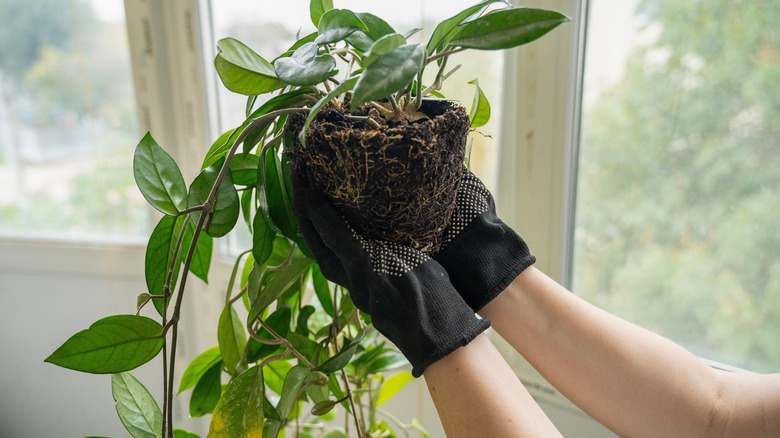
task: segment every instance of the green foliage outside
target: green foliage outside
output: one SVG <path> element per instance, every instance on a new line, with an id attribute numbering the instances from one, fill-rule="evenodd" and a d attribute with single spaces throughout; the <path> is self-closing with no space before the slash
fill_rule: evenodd
<path id="1" fill-rule="evenodd" d="M 601 95 L 593 107 L 583 112 L 583 131 L 579 176 L 574 287 L 577 292 L 601 307 L 676 340 L 702 357 L 762 372 L 780 371 L 780 237 L 778 215 L 780 208 L 780 64 L 780 0 L 760 2 L 644 0 L 636 12 L 646 25 L 661 27 L 657 41 L 634 51 L 628 60 L 624 79 Z"/>

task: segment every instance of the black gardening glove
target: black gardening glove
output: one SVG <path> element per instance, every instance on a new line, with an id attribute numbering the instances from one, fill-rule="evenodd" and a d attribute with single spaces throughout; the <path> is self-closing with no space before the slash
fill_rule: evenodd
<path id="1" fill-rule="evenodd" d="M 494 199 L 482 182 L 472 172 L 466 172 L 461 182 L 450 224 L 444 235 L 444 248 L 433 256 L 448 272 L 452 283 L 464 299 L 475 312 L 479 311 L 499 294 L 524 270 L 536 261 L 523 239 L 501 220 L 496 215 Z"/>
<path id="2" fill-rule="evenodd" d="M 468 343 L 489 327 L 489 320 L 477 318 L 452 285 L 444 268 L 428 256 L 416 250 L 389 242 L 365 239 L 357 234 L 340 214 L 319 194 L 295 180 L 293 199 L 301 233 L 326 278 L 347 288 L 356 307 L 369 314 L 376 329 L 397 346 L 412 365 L 412 374 L 418 378 L 428 366 Z"/>

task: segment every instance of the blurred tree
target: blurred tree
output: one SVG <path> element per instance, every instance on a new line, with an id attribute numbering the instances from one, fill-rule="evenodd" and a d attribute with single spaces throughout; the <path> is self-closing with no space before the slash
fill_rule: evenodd
<path id="1" fill-rule="evenodd" d="M 658 34 L 652 43 L 637 47 L 629 58 L 623 80 L 601 95 L 598 102 L 584 112 L 578 189 L 575 282 L 577 292 L 606 309 L 678 341 L 701 356 L 759 371 L 780 371 L 780 269 L 778 219 L 780 208 L 780 99 L 776 96 L 780 85 L 780 0 L 685 2 L 674 0 L 643 0 L 636 12 L 647 32 Z"/>

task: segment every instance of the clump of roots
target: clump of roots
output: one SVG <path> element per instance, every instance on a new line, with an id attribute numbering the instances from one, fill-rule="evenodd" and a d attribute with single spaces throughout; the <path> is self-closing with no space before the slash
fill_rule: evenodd
<path id="1" fill-rule="evenodd" d="M 307 131 L 307 143 L 304 149 L 296 140 L 294 147 L 288 152 L 295 163 L 293 169 L 314 188 L 321 192 L 342 212 L 349 223 L 363 236 L 391 241 L 429 253 L 440 250 L 443 232 L 449 224 L 459 183 L 465 169 L 464 162 L 466 138 L 469 128 L 469 118 L 464 109 L 446 101 L 424 102 L 420 110 L 430 117 L 411 121 L 406 120 L 388 121 L 382 119 L 379 127 L 351 117 L 346 108 L 326 108 L 319 113 Z M 364 105 L 354 114 L 377 117 L 376 108 Z M 293 117 L 290 122 L 296 133 L 303 124 L 303 117 Z"/>

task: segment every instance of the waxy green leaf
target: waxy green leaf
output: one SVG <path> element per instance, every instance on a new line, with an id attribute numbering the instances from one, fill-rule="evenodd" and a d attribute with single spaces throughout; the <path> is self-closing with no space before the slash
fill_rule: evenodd
<path id="1" fill-rule="evenodd" d="M 529 8 L 509 8 L 491 12 L 459 26 L 449 43 L 450 45 L 473 49 L 492 50 L 506 49 L 528 43 L 539 38 L 560 24 L 569 21 L 567 17 L 555 11 Z"/>
<path id="2" fill-rule="evenodd" d="M 305 383 L 307 378 L 311 372 L 307 367 L 300 365 L 296 365 L 287 372 L 282 389 L 280 400 L 277 406 L 277 410 L 282 418 L 285 419 L 289 417 L 293 407 L 298 399 L 299 394 Z"/>
<path id="3" fill-rule="evenodd" d="M 316 371 L 320 371 L 326 373 L 332 373 L 342 369 L 349 363 L 365 333 L 365 329 L 361 329 L 351 341 L 346 343 L 339 352 L 314 369 Z"/>
<path id="4" fill-rule="evenodd" d="M 464 21 L 476 15 L 478 15 L 487 7 L 491 4 L 501 0 L 488 0 L 467 8 L 460 12 L 454 16 L 439 23 L 434 30 L 427 44 L 426 49 L 428 56 L 442 50 L 446 47 L 453 30 Z"/>
<path id="5" fill-rule="evenodd" d="M 312 42 L 303 45 L 299 48 L 289 57 L 278 58 L 274 63 L 274 67 L 277 75 L 280 79 L 289 84 L 301 86 L 309 86 L 318 84 L 337 73 L 335 58 L 328 54 L 317 55 L 319 46 L 316 43 Z"/>
<path id="6" fill-rule="evenodd" d="M 260 293 L 257 300 L 253 303 L 249 313 L 247 322 L 251 324 L 263 311 L 270 304 L 289 287 L 307 270 L 313 261 L 308 258 L 301 258 L 293 262 L 278 273 Z"/>
<path id="7" fill-rule="evenodd" d="M 157 403 L 144 385 L 127 372 L 113 374 L 111 378 L 112 396 L 116 403 L 116 410 L 120 420 L 131 435 L 136 438 L 160 438 L 162 427 L 162 413 Z"/>
<path id="8" fill-rule="evenodd" d="M 260 157 L 258 155 L 250 154 L 235 154 L 232 160 L 229 167 L 232 179 L 234 184 L 248 186 L 256 185 L 258 181 L 258 165 Z"/>
<path id="9" fill-rule="evenodd" d="M 391 34 L 397 32 L 389 24 L 382 19 L 370 13 L 356 13 L 357 17 L 367 26 L 367 32 L 355 32 L 345 39 L 348 43 L 361 52 L 367 51 L 375 41 L 385 35 Z"/>
<path id="10" fill-rule="evenodd" d="M 186 368 L 182 376 L 178 393 L 180 393 L 190 388 L 194 387 L 208 369 L 222 361 L 221 357 L 219 347 L 214 347 L 205 351 L 196 357 Z"/>
<path id="11" fill-rule="evenodd" d="M 321 15 L 318 25 L 318 36 L 314 42 L 319 45 L 328 44 L 344 40 L 346 38 L 356 31 L 368 32 L 368 28 L 358 17 L 354 12 L 346 9 L 330 9 Z"/>
<path id="12" fill-rule="evenodd" d="M 273 228 L 268 223 L 265 216 L 261 210 L 257 210 L 252 224 L 253 230 L 252 242 L 253 241 L 252 253 L 257 263 L 262 264 L 266 262 L 273 253 L 274 245 L 276 234 Z"/>
<path id="13" fill-rule="evenodd" d="M 182 244 L 179 255 L 174 261 L 175 248 L 185 220 L 185 216 L 163 216 L 153 231 L 148 242 L 145 255 L 145 279 L 149 294 L 158 296 L 163 295 L 164 287 L 169 271 L 173 267 L 170 286 L 172 290 L 176 283 L 180 269 L 181 253 L 186 252 L 187 247 Z M 159 314 L 162 315 L 163 305 L 163 298 L 154 298 L 153 303 Z"/>
<path id="14" fill-rule="evenodd" d="M 389 400 L 403 388 L 406 384 L 414 379 L 413 375 L 409 371 L 404 371 L 395 374 L 386 380 L 383 385 L 376 402 L 376 406 L 380 406 Z"/>
<path id="15" fill-rule="evenodd" d="M 224 38 L 217 43 L 218 53 L 215 59 L 215 67 L 220 78 L 227 89 L 240 94 L 249 95 L 259 95 L 282 87 L 286 84 L 278 79 L 274 70 L 273 65 L 239 41 L 233 38 Z"/>
<path id="16" fill-rule="evenodd" d="M 292 203 L 287 190 L 281 161 L 276 148 L 272 147 L 264 151 L 263 160 L 263 164 L 260 169 L 261 175 L 261 184 L 264 191 L 265 197 L 260 203 L 260 211 L 272 220 L 273 224 L 286 236 L 292 239 L 296 239 L 297 227 L 297 221 L 292 207 Z"/>
<path id="17" fill-rule="evenodd" d="M 240 360 L 247 342 L 246 334 L 243 326 L 235 310 L 231 305 L 227 305 L 223 310 L 220 316 L 218 324 L 217 334 L 220 352 L 225 366 L 228 371 L 232 373 L 234 371 Z"/>
<path id="18" fill-rule="evenodd" d="M 264 391 L 263 375 L 261 367 L 255 366 L 250 368 L 235 378 L 226 388 L 214 411 L 210 425 L 208 436 L 212 438 L 251 438 L 263 436 L 264 416 L 263 417 Z"/>
<path id="19" fill-rule="evenodd" d="M 333 316 L 334 310 L 333 299 L 332 299 L 330 287 L 327 279 L 322 274 L 318 264 L 314 264 L 312 267 L 312 281 L 316 295 L 323 309 L 328 315 Z"/>
<path id="20" fill-rule="evenodd" d="M 212 413 L 218 403 L 221 393 L 222 388 L 220 379 L 221 375 L 221 361 L 210 367 L 201 377 L 197 383 L 191 395 L 189 408 L 191 417 L 200 417 L 206 414 Z"/>
<path id="21" fill-rule="evenodd" d="M 263 374 L 266 386 L 271 390 L 277 394 L 281 394 L 285 377 L 289 371 L 294 366 L 286 360 L 276 360 L 263 367 Z"/>
<path id="22" fill-rule="evenodd" d="M 206 283 L 208 283 L 208 277 L 213 249 L 213 238 L 208 234 L 201 232 L 198 239 L 189 268 L 191 272 Z M 194 222 L 190 221 L 185 232 L 181 249 L 179 259 L 183 261 L 191 244 L 196 226 Z"/>
<path id="23" fill-rule="evenodd" d="M 186 192 L 186 185 L 177 164 L 169 154 L 159 146 L 148 132 L 135 148 L 133 167 L 135 181 L 145 199 L 157 210 L 168 215 L 175 215 L 185 208 Z"/>
<path id="24" fill-rule="evenodd" d="M 369 49 L 365 54 L 363 58 L 363 66 L 368 67 L 380 56 L 393 50 L 400 46 L 406 44 L 406 40 L 402 35 L 395 33 L 384 36 L 378 39 Z"/>
<path id="25" fill-rule="evenodd" d="M 150 318 L 136 315 L 114 315 L 99 320 L 86 329 L 75 334 L 46 359 L 45 361 L 62 367 L 84 372 L 99 374 L 118 373 L 133 369 L 151 360 L 159 353 L 164 343 L 161 325 Z"/>
<path id="26" fill-rule="evenodd" d="M 230 175 L 227 171 L 217 191 L 213 209 L 213 215 L 207 225 L 206 232 L 213 237 L 221 237 L 228 233 L 236 224 L 240 211 L 239 198 Z M 220 159 L 200 172 L 191 185 L 187 203 L 188 207 L 203 205 L 206 201 L 214 185 L 225 159 Z M 201 214 L 200 210 L 191 213 L 193 221 L 197 223 Z"/>
<path id="27" fill-rule="evenodd" d="M 467 82 L 476 86 L 475 94 L 469 114 L 471 121 L 470 127 L 474 128 L 482 126 L 487 123 L 490 118 L 491 112 L 491 108 L 487 98 L 480 87 L 477 79 Z"/>
<path id="28" fill-rule="evenodd" d="M 173 434 L 174 432 L 174 438 L 200 438 L 197 434 L 189 432 L 185 430 L 181 429 L 174 429 Z"/>
<path id="29" fill-rule="evenodd" d="M 311 20 L 315 27 L 318 26 L 321 17 L 323 13 L 333 8 L 333 0 L 310 0 L 310 16 Z"/>
<path id="30" fill-rule="evenodd" d="M 380 56 L 367 67 L 356 84 L 351 105 L 353 111 L 361 104 L 368 101 L 382 99 L 404 87 L 412 81 L 424 64 L 426 57 L 425 47 L 419 44 L 413 45 L 404 45 L 397 48 Z"/>
<path id="31" fill-rule="evenodd" d="M 265 323 L 274 331 L 279 335 L 286 338 L 290 330 L 291 308 L 288 304 L 278 308 L 265 319 Z M 281 347 L 277 345 L 263 344 L 251 338 L 249 341 L 247 360 L 250 363 L 256 362 L 270 355 L 275 352 Z M 263 328 L 258 331 L 258 336 L 264 339 L 275 339 L 268 331 Z"/>

